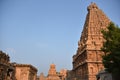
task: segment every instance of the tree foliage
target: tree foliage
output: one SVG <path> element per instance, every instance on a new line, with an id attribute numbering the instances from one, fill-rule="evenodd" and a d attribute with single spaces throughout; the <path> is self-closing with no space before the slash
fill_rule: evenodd
<path id="1" fill-rule="evenodd" d="M 103 64 L 107 71 L 112 73 L 115 74 L 120 74 L 120 28 L 113 23 L 111 22 L 108 27 L 107 30 L 102 30 L 103 37 L 105 40 L 104 44 L 103 42 L 103 47 L 101 49 L 105 54 L 103 57 Z"/>

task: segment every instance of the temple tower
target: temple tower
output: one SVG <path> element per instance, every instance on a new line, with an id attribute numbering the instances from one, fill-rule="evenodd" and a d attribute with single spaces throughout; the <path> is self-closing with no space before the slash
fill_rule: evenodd
<path id="1" fill-rule="evenodd" d="M 56 68 L 55 64 L 51 64 L 50 67 L 47 78 L 47 80 L 60 80 L 60 79 L 57 74 L 56 69 Z"/>
<path id="2" fill-rule="evenodd" d="M 48 74 L 49 76 L 52 75 L 56 75 L 56 69 L 55 64 L 51 64 L 50 67 Z"/>
<path id="3" fill-rule="evenodd" d="M 106 28 L 110 22 L 110 21 L 107 16 L 103 13 L 101 9 L 99 9 L 97 5 L 94 3 L 92 3 L 87 7 L 88 13 L 86 17 L 86 19 L 83 29 L 80 40 L 78 43 L 78 48 L 76 53 L 73 57 L 73 69 L 72 71 L 74 75 L 74 78 L 78 80 L 96 80 L 96 75 L 100 70 L 104 69 L 102 62 L 102 60 L 101 56 L 105 54 L 101 51 L 101 47 L 103 46 L 103 41 L 104 41 L 101 31 L 102 29 L 106 29 Z"/>
<path id="4" fill-rule="evenodd" d="M 40 80 L 46 80 L 46 79 L 43 73 L 41 73 L 39 79 Z"/>

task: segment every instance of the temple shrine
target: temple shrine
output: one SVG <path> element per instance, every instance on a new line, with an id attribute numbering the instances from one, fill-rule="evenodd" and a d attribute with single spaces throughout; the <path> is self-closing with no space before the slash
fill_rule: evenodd
<path id="1" fill-rule="evenodd" d="M 101 51 L 101 46 L 102 48 L 104 40 L 103 38 L 103 34 L 102 36 L 101 30 L 106 29 L 108 25 L 110 22 L 110 21 L 106 15 L 104 14 L 102 10 L 98 8 L 98 7 L 95 3 L 91 3 L 87 8 L 88 13 L 87 14 L 85 23 L 83 29 L 83 31 L 82 31 L 80 40 L 78 42 L 78 47 L 77 51 L 75 55 L 73 55 L 73 68 L 70 72 L 69 70 L 68 77 L 68 79 L 71 80 L 96 80 L 96 74 L 100 71 L 104 69 L 102 62 L 102 58 L 101 56 L 105 54 Z"/>

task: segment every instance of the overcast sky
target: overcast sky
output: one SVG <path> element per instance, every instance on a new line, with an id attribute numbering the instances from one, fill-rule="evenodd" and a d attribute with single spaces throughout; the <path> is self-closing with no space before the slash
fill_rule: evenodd
<path id="1" fill-rule="evenodd" d="M 78 45 L 78 41 L 80 38 L 87 12 L 87 7 L 91 2 L 95 2 L 98 6 L 101 10 L 102 9 L 105 14 L 116 24 L 120 26 L 120 5 L 119 7 L 120 1 L 118 0 L 0 0 L 0 50 L 9 54 L 11 62 L 15 62 L 25 64 L 31 64 L 37 68 L 39 69 L 38 73 L 39 75 L 42 71 L 45 75 L 47 74 L 49 69 L 49 65 L 52 63 L 56 64 L 56 68 L 58 72 L 59 71 L 64 68 L 67 69 L 72 69 L 72 57 L 76 52 Z"/>

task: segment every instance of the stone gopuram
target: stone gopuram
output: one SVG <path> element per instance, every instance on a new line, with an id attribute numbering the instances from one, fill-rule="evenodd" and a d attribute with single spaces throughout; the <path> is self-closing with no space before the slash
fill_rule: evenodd
<path id="1" fill-rule="evenodd" d="M 95 3 L 91 3 L 87 8 L 88 12 L 84 26 L 81 36 L 80 41 L 78 43 L 78 48 L 76 53 L 73 57 L 73 69 L 71 70 L 69 76 L 72 77 L 68 79 L 71 80 L 96 80 L 96 74 L 100 71 L 104 69 L 102 62 L 102 60 L 101 56 L 105 54 L 101 51 L 101 47 L 103 46 L 103 41 L 104 41 L 101 31 L 102 29 L 106 29 L 108 25 L 110 22 L 110 21 L 107 16 L 103 13 L 101 9 L 99 9 L 97 5 Z"/>
<path id="2" fill-rule="evenodd" d="M 15 76 L 17 80 L 36 80 L 37 78 L 37 70 L 34 66 L 27 64 L 14 64 L 15 69 L 16 73 L 15 71 Z"/>

